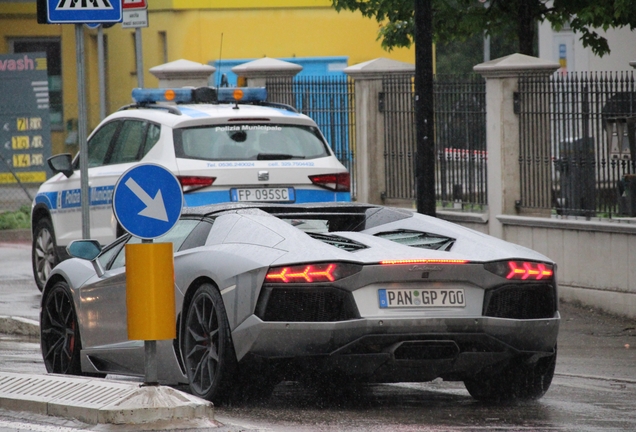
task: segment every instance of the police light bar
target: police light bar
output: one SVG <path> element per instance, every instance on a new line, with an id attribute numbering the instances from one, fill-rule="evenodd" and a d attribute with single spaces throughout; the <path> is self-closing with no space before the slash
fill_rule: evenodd
<path id="1" fill-rule="evenodd" d="M 171 89 L 153 89 L 135 88 L 132 92 L 132 98 L 137 103 L 147 103 L 166 102 L 183 103 L 192 102 L 193 98 L 193 90 L 185 88 Z"/>
<path id="2" fill-rule="evenodd" d="M 162 102 L 185 103 L 210 103 L 223 102 L 228 103 L 237 102 L 262 102 L 267 100 L 267 92 L 265 87 L 243 88 L 223 88 L 201 87 L 199 88 L 150 89 L 140 88 L 135 88 L 132 92 L 132 98 L 137 104 Z"/>
<path id="3" fill-rule="evenodd" d="M 219 102 L 262 102 L 267 100 L 267 92 L 265 87 L 252 87 L 234 88 L 224 87 L 217 89 Z"/>

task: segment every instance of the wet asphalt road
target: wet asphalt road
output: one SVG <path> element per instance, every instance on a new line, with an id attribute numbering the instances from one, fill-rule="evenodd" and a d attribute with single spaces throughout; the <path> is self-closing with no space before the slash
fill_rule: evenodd
<path id="1" fill-rule="evenodd" d="M 216 419 L 225 425 L 223 431 L 354 431 L 358 432 L 461 431 L 636 431 L 636 321 L 606 315 L 592 309 L 568 304 L 561 304 L 562 323 L 559 339 L 559 356 L 554 380 L 548 393 L 540 401 L 494 405 L 473 401 L 462 384 L 438 381 L 423 384 L 373 385 L 348 393 L 321 394 L 294 383 L 283 383 L 278 386 L 271 398 L 263 402 L 216 408 Z M 29 245 L 0 244 L 0 315 L 14 315 L 37 319 L 40 294 L 30 279 Z M 0 371 L 27 373 L 45 373 L 37 340 L 0 334 Z M 0 410 L 0 431 L 65 431 L 90 430 L 85 424 Z"/>

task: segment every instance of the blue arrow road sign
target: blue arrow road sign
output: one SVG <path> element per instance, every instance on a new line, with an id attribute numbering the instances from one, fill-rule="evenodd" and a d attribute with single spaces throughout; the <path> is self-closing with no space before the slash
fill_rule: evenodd
<path id="1" fill-rule="evenodd" d="M 78 24 L 95 22 L 96 23 L 113 23 L 122 21 L 122 0 L 47 0 L 47 18 L 49 23 L 54 24 Z"/>
<path id="2" fill-rule="evenodd" d="M 175 224 L 180 216 L 183 205 L 183 195 L 180 183 L 170 171 L 160 165 L 152 164 L 142 164 L 127 170 L 120 178 L 115 186 L 113 194 L 113 207 L 115 215 L 121 226 L 128 232 L 137 237 L 144 239 L 153 239 L 161 236 L 168 232 Z"/>

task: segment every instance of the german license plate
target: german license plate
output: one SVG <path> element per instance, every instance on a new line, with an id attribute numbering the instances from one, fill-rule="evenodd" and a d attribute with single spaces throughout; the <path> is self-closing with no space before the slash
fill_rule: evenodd
<path id="1" fill-rule="evenodd" d="M 434 307 L 465 307 L 465 298 L 463 289 L 439 289 L 379 289 L 378 292 L 380 308 L 411 308 Z"/>
<path id="2" fill-rule="evenodd" d="M 283 188 L 239 188 L 231 189 L 231 200 L 237 202 L 291 202 L 295 201 L 295 192 L 294 188 L 285 187 Z"/>

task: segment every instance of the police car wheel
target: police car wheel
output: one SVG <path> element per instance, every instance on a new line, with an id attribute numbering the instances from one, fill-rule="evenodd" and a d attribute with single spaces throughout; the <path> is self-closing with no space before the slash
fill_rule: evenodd
<path id="1" fill-rule="evenodd" d="M 59 261 L 56 251 L 56 246 L 55 237 L 52 225 L 49 219 L 44 218 L 38 221 L 33 232 L 32 257 L 32 263 L 34 278 L 37 286 L 41 292 L 52 269 L 56 266 Z"/>

